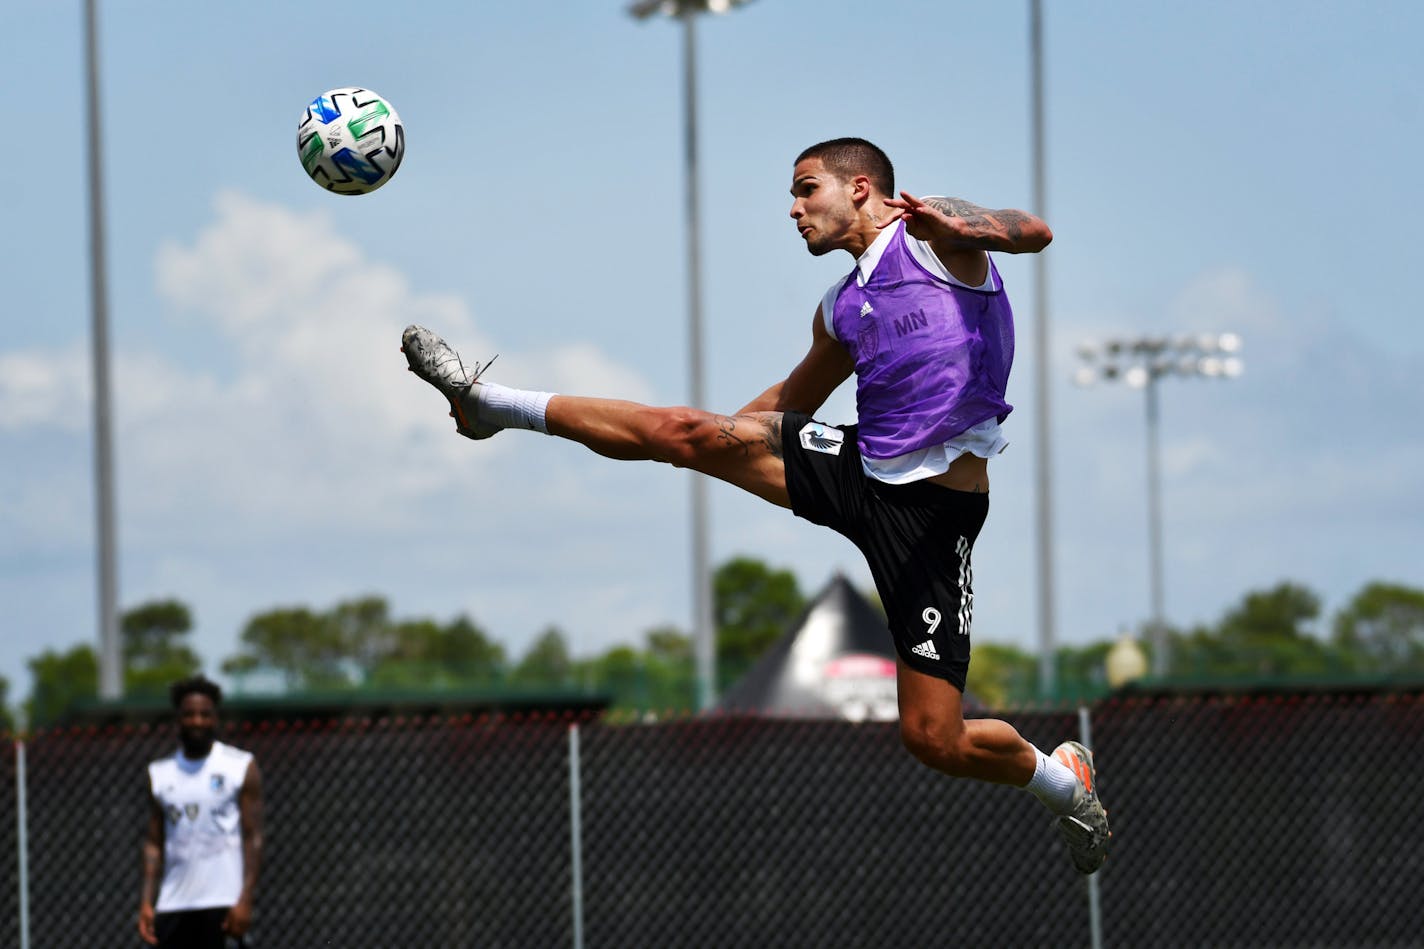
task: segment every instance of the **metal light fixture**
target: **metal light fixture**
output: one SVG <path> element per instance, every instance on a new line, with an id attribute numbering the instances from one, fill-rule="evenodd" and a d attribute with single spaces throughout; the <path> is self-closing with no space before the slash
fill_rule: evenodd
<path id="1" fill-rule="evenodd" d="M 699 13 L 724 14 L 750 0 L 638 0 L 627 7 L 629 15 L 641 21 L 658 15 L 679 19 L 683 24 L 686 197 L 690 394 L 690 404 L 696 408 L 706 408 L 702 347 L 702 312 L 699 196 L 697 158 L 695 20 Z M 692 474 L 692 563 L 694 598 L 693 636 L 698 680 L 697 699 L 699 711 L 710 710 L 715 700 L 715 652 L 710 565 L 708 549 L 707 478 Z"/>
<path id="2" fill-rule="evenodd" d="M 723 14 L 751 0 L 639 0 L 628 6 L 627 11 L 635 19 L 645 19 L 659 15 L 677 18 L 687 17 L 702 13 Z"/>
<path id="3" fill-rule="evenodd" d="M 1175 338 L 1149 336 L 1109 339 L 1101 343 L 1086 341 L 1079 345 L 1078 354 L 1082 363 L 1074 375 L 1074 382 L 1083 387 L 1098 382 L 1125 382 L 1129 387 L 1144 390 L 1146 395 L 1150 584 L 1151 615 L 1149 637 L 1153 650 L 1153 674 L 1165 677 L 1169 664 L 1163 601 L 1163 571 L 1157 382 L 1168 377 L 1237 378 L 1245 369 L 1238 355 L 1243 341 L 1234 333 L 1217 334 L 1183 335 Z"/>

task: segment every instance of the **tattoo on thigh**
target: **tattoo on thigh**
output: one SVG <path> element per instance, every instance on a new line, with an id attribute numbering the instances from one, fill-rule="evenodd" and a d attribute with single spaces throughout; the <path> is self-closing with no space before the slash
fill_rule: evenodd
<path id="1" fill-rule="evenodd" d="M 737 432 L 738 417 L 719 416 L 715 417 L 718 430 L 718 440 L 725 445 L 740 448 L 743 455 L 750 454 L 750 446 L 746 439 Z"/>
<path id="2" fill-rule="evenodd" d="M 756 417 L 756 421 L 760 424 L 762 432 L 762 442 L 768 453 L 774 458 L 782 459 L 784 454 L 781 430 L 781 415 L 767 414 Z"/>
<path id="3" fill-rule="evenodd" d="M 718 440 L 724 445 L 735 449 L 739 448 L 743 456 L 749 456 L 756 441 L 772 456 L 779 459 L 783 458 L 783 450 L 781 434 L 780 415 L 772 413 L 755 413 L 735 416 L 715 416 L 715 423 L 718 429 Z"/>

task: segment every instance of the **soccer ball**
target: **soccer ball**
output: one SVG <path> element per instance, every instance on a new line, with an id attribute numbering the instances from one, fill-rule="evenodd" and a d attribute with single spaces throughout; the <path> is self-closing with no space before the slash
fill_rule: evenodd
<path id="1" fill-rule="evenodd" d="M 337 194 L 366 194 L 379 188 L 394 176 L 403 158 L 405 142 L 403 126 L 394 108 L 374 91 L 356 87 L 345 87 L 328 91 L 314 99 L 306 108 L 298 128 L 297 141 L 298 154 L 305 171 L 319 185 Z"/>

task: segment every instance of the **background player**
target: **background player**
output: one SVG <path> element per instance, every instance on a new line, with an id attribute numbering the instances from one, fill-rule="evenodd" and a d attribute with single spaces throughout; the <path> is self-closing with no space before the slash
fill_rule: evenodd
<path id="1" fill-rule="evenodd" d="M 215 683 L 199 676 L 172 684 L 169 694 L 178 713 L 180 746 L 174 754 L 149 764 L 149 818 L 143 846 L 143 883 L 138 925 L 143 940 L 164 949 L 223 949 L 231 935 L 240 945 L 250 926 L 263 845 L 261 776 L 253 755 L 215 740 L 222 689 Z"/>

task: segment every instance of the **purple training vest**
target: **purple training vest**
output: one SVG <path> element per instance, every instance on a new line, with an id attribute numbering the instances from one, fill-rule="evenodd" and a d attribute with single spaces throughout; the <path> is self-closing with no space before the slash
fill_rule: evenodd
<path id="1" fill-rule="evenodd" d="M 916 260 L 907 245 L 901 222 L 865 287 L 858 286 L 854 270 L 834 303 L 832 324 L 836 335 L 853 357 L 857 378 L 858 444 L 864 456 L 887 459 L 944 442 L 993 417 L 1002 422 L 1013 408 L 1004 399 L 1014 351 L 1013 311 L 991 259 L 994 292 L 966 289 L 934 277 Z"/>

